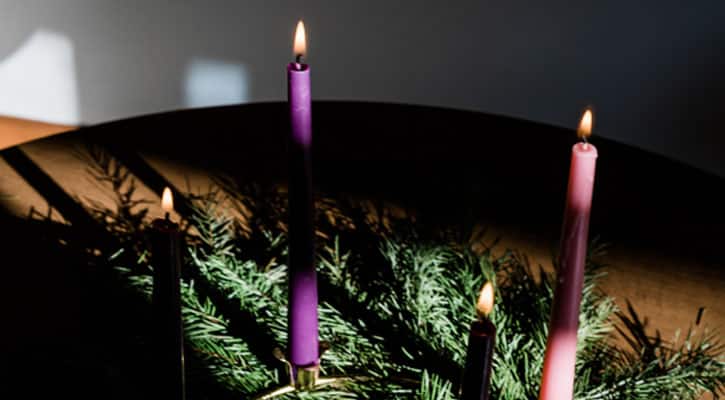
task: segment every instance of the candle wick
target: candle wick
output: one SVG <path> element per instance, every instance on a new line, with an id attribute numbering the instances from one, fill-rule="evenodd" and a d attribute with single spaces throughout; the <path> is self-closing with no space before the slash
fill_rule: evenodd
<path id="1" fill-rule="evenodd" d="M 588 149 L 588 143 L 587 136 L 583 135 L 582 137 L 583 149 Z"/>
<path id="2" fill-rule="evenodd" d="M 303 68 L 301 67 L 303 54 L 299 53 L 301 54 L 297 54 L 295 58 L 295 65 L 297 70 L 301 70 Z"/>
<path id="3" fill-rule="evenodd" d="M 165 220 L 168 221 L 170 220 L 170 212 L 166 212 L 165 215 Z"/>

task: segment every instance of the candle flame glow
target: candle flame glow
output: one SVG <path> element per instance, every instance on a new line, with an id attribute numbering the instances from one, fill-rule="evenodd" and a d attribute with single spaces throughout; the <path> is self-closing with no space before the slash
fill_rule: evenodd
<path id="1" fill-rule="evenodd" d="M 164 192 L 163 190 L 162 198 L 161 202 L 162 208 L 165 212 L 169 212 L 173 211 L 174 206 L 173 203 L 173 198 L 172 193 L 169 187 L 165 187 Z"/>
<path id="2" fill-rule="evenodd" d="M 582 116 L 577 131 L 578 138 L 585 139 L 591 135 L 593 123 L 593 113 L 591 108 L 587 108 Z"/>
<path id="3" fill-rule="evenodd" d="M 483 287 L 480 292 L 478 300 L 476 307 L 477 313 L 481 316 L 485 317 L 489 315 L 493 309 L 494 299 L 494 292 L 492 283 L 489 280 Z"/>
<path id="4" fill-rule="evenodd" d="M 304 24 L 302 20 L 300 20 L 297 25 L 295 33 L 294 44 L 293 51 L 295 56 L 306 56 L 306 36 Z"/>

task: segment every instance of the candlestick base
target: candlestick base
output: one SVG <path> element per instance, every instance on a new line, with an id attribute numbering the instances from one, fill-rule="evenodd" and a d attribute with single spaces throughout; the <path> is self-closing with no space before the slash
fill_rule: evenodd
<path id="1" fill-rule="evenodd" d="M 279 348 L 274 348 L 273 355 L 287 366 L 289 377 L 289 384 L 266 393 L 254 398 L 258 400 L 272 399 L 282 395 L 296 391 L 310 391 L 315 389 L 316 387 L 330 384 L 338 380 L 337 378 L 319 378 L 320 362 L 315 365 L 302 367 L 292 365 L 285 355 L 283 350 Z M 319 345 L 320 358 L 324 352 L 330 348 L 328 342 L 322 341 Z"/>
<path id="2" fill-rule="evenodd" d="M 316 365 L 308 367 L 302 368 L 297 367 L 294 385 L 296 390 L 308 391 L 313 389 L 317 384 L 318 379 L 319 375 L 319 365 Z"/>
<path id="3" fill-rule="evenodd" d="M 303 389 L 299 389 L 293 385 L 287 385 L 265 393 L 254 398 L 254 400 L 269 400 Z M 359 377 L 337 376 L 339 377 L 325 377 L 323 378 L 317 377 L 314 385 L 312 388 L 318 389 L 330 385 L 340 384 L 346 381 L 359 379 Z"/>

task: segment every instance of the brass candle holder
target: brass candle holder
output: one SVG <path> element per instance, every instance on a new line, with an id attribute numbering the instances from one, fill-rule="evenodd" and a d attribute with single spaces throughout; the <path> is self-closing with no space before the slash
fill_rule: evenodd
<path id="1" fill-rule="evenodd" d="M 320 370 L 319 359 L 317 365 L 296 368 L 289 362 L 281 348 L 275 348 L 273 352 L 274 357 L 285 364 L 289 377 L 289 384 L 272 390 L 254 398 L 257 400 L 266 400 L 273 399 L 281 395 L 297 391 L 310 391 L 320 387 L 332 384 L 340 380 L 340 378 L 328 377 L 330 378 L 320 378 L 319 374 Z M 329 343 L 325 342 L 320 342 L 320 349 L 319 353 L 321 358 L 323 353 L 329 349 Z"/>

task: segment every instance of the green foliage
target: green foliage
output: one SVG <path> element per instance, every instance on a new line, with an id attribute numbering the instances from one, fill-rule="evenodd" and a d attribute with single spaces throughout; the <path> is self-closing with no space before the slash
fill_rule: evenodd
<path id="1" fill-rule="evenodd" d="M 455 400 L 464 362 L 468 329 L 473 318 L 477 294 L 485 280 L 494 280 L 497 307 L 491 317 L 498 328 L 492 385 L 492 399 L 537 399 L 551 306 L 553 275 L 532 268 L 525 257 L 513 251 L 496 258 L 488 251 L 474 252 L 469 243 L 404 222 L 369 220 L 370 211 L 350 201 L 325 199 L 318 202 L 318 266 L 320 286 L 320 335 L 331 347 L 322 357 L 323 375 L 334 379 L 314 391 L 280 394 L 283 399 L 398 399 Z M 190 216 L 189 250 L 183 273 L 183 313 L 187 350 L 193 354 L 191 366 L 194 375 L 241 398 L 254 398 L 286 384 L 283 364 L 270 357 L 275 346 L 285 347 L 287 315 L 286 233 L 283 192 L 224 185 L 242 219 L 233 218 L 217 196 L 197 199 L 195 215 Z M 576 392 L 576 399 L 611 399 L 696 398 L 706 391 L 722 395 L 725 382 L 725 364 L 718 334 L 689 332 L 676 345 L 646 334 L 646 325 L 630 307 L 626 314 L 617 310 L 612 299 L 595 289 L 602 272 L 595 259 L 601 248 L 595 245 L 588 263 L 580 318 Z M 118 275 L 127 287 L 149 300 L 151 283 L 149 266 L 138 234 L 121 233 L 123 250 L 112 261 Z M 137 215 L 122 203 L 136 200 L 121 196 L 118 209 L 128 214 L 115 216 L 120 219 L 131 218 L 126 226 L 139 227 Z M 612 339 L 619 332 L 629 348 L 617 347 Z M 108 211 L 94 213 L 109 222 Z M 245 324 L 242 330 L 234 328 L 235 321 Z M 111 189 L 122 195 L 117 184 Z"/>
<path id="2" fill-rule="evenodd" d="M 198 209 L 191 222 L 199 229 L 199 236 L 204 245 L 198 245 L 191 249 L 191 258 L 207 285 L 214 286 L 226 299 L 235 301 L 240 309 L 251 314 L 258 325 L 258 329 L 269 333 L 281 344 L 286 342 L 287 301 L 286 294 L 287 283 L 286 276 L 286 266 L 274 262 L 261 266 L 252 260 L 240 260 L 235 254 L 235 247 L 231 237 L 232 233 L 230 229 L 232 221 L 228 217 L 217 216 L 212 212 L 213 206 L 206 209 Z M 381 338 L 370 338 L 365 335 L 364 323 L 357 319 L 346 318 L 341 311 L 328 303 L 321 303 L 319 309 L 320 335 L 331 343 L 331 347 L 323 356 L 324 372 L 342 374 L 355 373 L 361 364 L 367 366 L 366 372 L 375 377 L 385 376 L 389 374 L 390 365 L 385 365 L 386 351 L 382 344 Z"/>
<path id="3" fill-rule="evenodd" d="M 204 369 L 204 373 L 214 378 L 216 382 L 224 386 L 228 390 L 246 393 L 262 390 L 269 382 L 277 379 L 275 373 L 265 369 L 243 340 L 230 335 L 228 331 L 229 323 L 216 309 L 208 298 L 203 299 L 194 288 L 194 282 L 182 284 L 182 310 L 186 347 L 193 352 L 197 359 L 203 361 L 198 365 Z M 118 266 L 114 268 L 125 281 L 128 287 L 150 302 L 152 287 L 152 280 L 149 274 L 136 274 L 129 268 Z"/>
<path id="4" fill-rule="evenodd" d="M 455 398 L 452 393 L 451 383 L 437 376 L 429 374 L 427 371 L 424 371 L 421 378 L 421 384 L 416 396 L 421 399 L 434 400 L 454 400 Z"/>

